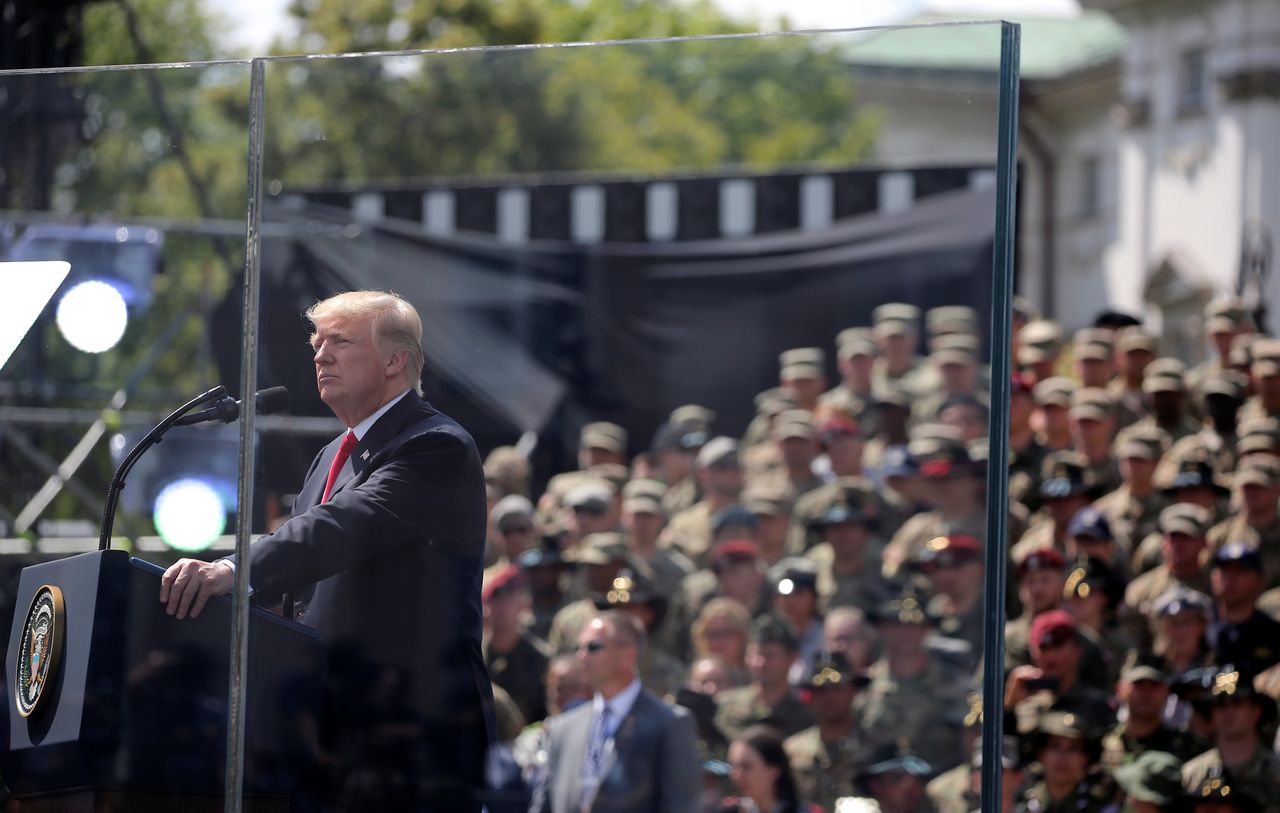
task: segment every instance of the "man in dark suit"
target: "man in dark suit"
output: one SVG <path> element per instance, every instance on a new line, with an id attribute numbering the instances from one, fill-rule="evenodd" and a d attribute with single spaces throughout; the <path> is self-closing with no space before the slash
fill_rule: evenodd
<path id="1" fill-rule="evenodd" d="M 638 667 L 646 642 L 644 628 L 636 617 L 617 611 L 607 611 L 591 620 L 578 636 L 578 653 L 595 692 L 594 699 L 548 721 L 548 762 L 531 804 L 530 813 L 695 813 L 700 809 L 701 761 L 697 752 L 693 717 L 682 707 L 670 706 L 640 686 Z"/>
<path id="2" fill-rule="evenodd" d="M 421 399 L 422 325 L 415 308 L 394 294 L 362 290 L 338 295 L 316 304 L 306 312 L 314 327 L 311 341 L 320 397 L 349 429 L 316 456 L 288 521 L 252 546 L 249 557 L 253 602 L 266 606 L 279 605 L 284 594 L 312 589 L 301 621 L 319 632 L 329 651 L 326 696 L 317 732 L 318 764 L 294 800 L 299 808 L 479 811 L 485 752 L 494 738 L 491 687 L 481 654 L 481 581 L 486 505 L 482 464 L 470 434 Z M 197 615 L 210 597 L 231 591 L 236 562 L 182 559 L 164 573 L 160 599 L 177 618 Z"/>

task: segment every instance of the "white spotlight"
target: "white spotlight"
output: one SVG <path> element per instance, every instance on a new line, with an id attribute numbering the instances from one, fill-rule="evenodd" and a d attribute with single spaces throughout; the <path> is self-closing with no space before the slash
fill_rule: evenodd
<path id="1" fill-rule="evenodd" d="M 69 343 L 83 352 L 94 353 L 104 352 L 115 346 L 123 336 L 127 322 L 127 310 L 125 302 L 119 291 L 110 284 L 95 280 L 91 280 L 74 285 L 62 298 L 57 306 L 56 321 L 58 328 Z"/>
<path id="2" fill-rule="evenodd" d="M 158 533 L 169 546 L 180 551 L 195 552 L 207 549 L 224 530 L 226 521 L 226 510 L 216 490 L 206 482 L 192 478 L 185 478 L 174 481 L 163 488 L 157 497 L 154 505 L 153 520 Z"/>

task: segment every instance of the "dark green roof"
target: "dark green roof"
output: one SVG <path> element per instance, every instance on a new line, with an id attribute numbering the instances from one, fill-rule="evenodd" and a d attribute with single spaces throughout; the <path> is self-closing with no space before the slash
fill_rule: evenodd
<path id="1" fill-rule="evenodd" d="M 877 31 L 849 43 L 845 50 L 845 59 L 849 64 L 910 69 L 997 71 L 999 66 L 999 24 L 953 25 L 968 21 L 960 15 L 926 13 L 903 21 L 905 25 L 936 26 L 925 28 L 893 28 Z M 1051 79 L 1118 57 L 1127 42 L 1126 31 L 1106 14 L 1098 11 L 1085 11 L 1074 17 L 1013 16 L 1008 21 L 1021 23 L 1021 76 L 1030 79 Z"/>

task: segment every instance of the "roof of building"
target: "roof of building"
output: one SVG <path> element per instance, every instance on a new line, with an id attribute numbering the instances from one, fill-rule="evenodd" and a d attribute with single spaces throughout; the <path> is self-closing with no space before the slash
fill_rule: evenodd
<path id="1" fill-rule="evenodd" d="M 944 70 L 997 71 L 999 67 L 999 27 L 995 24 L 955 25 L 971 21 L 975 17 L 950 13 L 926 12 L 902 21 L 903 25 L 917 26 L 951 24 L 948 35 L 941 38 L 933 28 L 889 28 L 876 31 L 849 43 L 844 52 L 848 64 L 914 70 Z M 1021 77 L 1028 79 L 1053 79 L 1119 57 L 1127 41 L 1126 31 L 1108 15 L 1097 11 L 1084 11 L 1074 16 L 1041 17 L 1015 15 L 1007 19 L 1021 24 Z"/>

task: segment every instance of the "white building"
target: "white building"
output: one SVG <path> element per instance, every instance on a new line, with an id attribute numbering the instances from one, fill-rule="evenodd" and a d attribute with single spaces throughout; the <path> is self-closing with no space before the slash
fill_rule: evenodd
<path id="1" fill-rule="evenodd" d="M 1164 351 L 1193 359 L 1202 352 L 1201 313 L 1209 299 L 1242 290 L 1246 297 L 1280 308 L 1280 274 L 1265 276 L 1257 292 L 1246 269 L 1269 268 L 1269 241 L 1280 234 L 1280 3 L 1275 0 L 1083 0 L 1084 9 L 1070 16 L 1012 18 L 1022 24 L 1022 71 L 1018 290 L 1070 329 L 1086 324 L 1105 306 L 1144 316 L 1162 334 Z M 878 105 L 885 121 L 878 152 L 885 162 L 931 154 L 940 163 L 969 161 L 992 154 L 995 48 L 980 38 L 955 38 L 953 52 L 920 54 L 898 36 L 889 33 L 863 41 L 848 54 L 864 101 Z M 905 22 L 947 22 L 975 14 L 925 15 Z"/>

